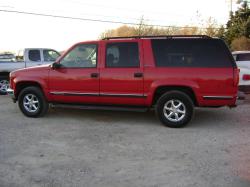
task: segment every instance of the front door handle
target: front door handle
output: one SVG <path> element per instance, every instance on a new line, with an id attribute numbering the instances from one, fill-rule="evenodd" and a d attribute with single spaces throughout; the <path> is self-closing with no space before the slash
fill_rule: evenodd
<path id="1" fill-rule="evenodd" d="M 91 78 L 98 78 L 99 77 L 99 73 L 91 73 Z"/>
<path id="2" fill-rule="evenodd" d="M 134 77 L 136 78 L 140 78 L 143 77 L 143 73 L 142 73 L 136 72 L 138 73 L 134 73 Z"/>

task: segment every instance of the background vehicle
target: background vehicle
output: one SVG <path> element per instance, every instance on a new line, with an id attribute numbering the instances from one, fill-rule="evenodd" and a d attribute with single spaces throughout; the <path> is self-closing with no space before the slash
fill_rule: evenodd
<path id="1" fill-rule="evenodd" d="M 6 94 L 6 92 L 9 86 L 9 74 L 10 72 L 15 70 L 34 66 L 46 64 L 49 64 L 55 61 L 60 55 L 60 53 L 52 49 L 42 48 L 27 48 L 19 51 L 17 56 L 16 57 L 12 54 L 11 58 L 1 58 L 0 56 L 0 94 Z"/>
<path id="2" fill-rule="evenodd" d="M 232 52 L 232 53 L 237 65 L 240 70 L 239 85 L 239 91 L 241 91 L 245 93 L 246 94 L 250 94 L 250 51 L 234 51 L 236 52 Z"/>
<path id="3" fill-rule="evenodd" d="M 250 94 L 250 69 L 246 68 L 240 68 L 239 84 L 239 91 L 240 91 L 246 94 Z"/>
<path id="4" fill-rule="evenodd" d="M 8 92 L 18 104 L 23 114 L 29 117 L 36 117 L 43 116 L 47 111 L 50 103 L 56 106 L 71 107 L 85 109 L 100 109 L 123 110 L 144 111 L 150 108 L 154 109 L 158 117 L 162 123 L 170 127 L 181 127 L 188 123 L 192 118 L 195 106 L 202 107 L 214 107 L 227 106 L 232 107 L 236 106 L 236 101 L 238 89 L 239 72 L 231 53 L 223 41 L 219 39 L 211 38 L 207 36 L 163 36 L 145 37 L 116 38 L 108 38 L 104 40 L 96 41 L 82 42 L 74 45 L 52 65 L 48 65 L 37 67 L 24 69 L 12 72 L 10 76 L 11 86 Z"/>
<path id="5" fill-rule="evenodd" d="M 0 62 L 12 62 L 16 61 L 15 55 L 11 53 L 3 53 L 1 54 L 0 55 Z"/>
<path id="6" fill-rule="evenodd" d="M 232 52 L 232 53 L 238 67 L 241 68 L 246 68 L 250 69 L 250 51 L 236 51 Z"/>

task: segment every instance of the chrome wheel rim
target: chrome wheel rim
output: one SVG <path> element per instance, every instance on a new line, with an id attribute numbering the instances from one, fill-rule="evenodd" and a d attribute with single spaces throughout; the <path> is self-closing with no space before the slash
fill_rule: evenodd
<path id="1" fill-rule="evenodd" d="M 23 105 L 26 111 L 31 112 L 29 113 L 34 113 L 38 111 L 39 110 L 39 106 L 40 106 L 38 98 L 33 94 L 28 94 L 24 96 L 23 101 Z"/>
<path id="2" fill-rule="evenodd" d="M 0 83 L 0 91 L 6 93 L 8 88 L 9 88 L 9 81 L 5 80 L 1 80 Z"/>
<path id="3" fill-rule="evenodd" d="M 163 111 L 164 115 L 169 121 L 174 122 L 178 122 L 180 121 L 185 117 L 186 113 L 186 108 L 184 104 L 184 103 L 179 100 L 172 99 L 172 100 L 167 101 L 164 106 Z"/>

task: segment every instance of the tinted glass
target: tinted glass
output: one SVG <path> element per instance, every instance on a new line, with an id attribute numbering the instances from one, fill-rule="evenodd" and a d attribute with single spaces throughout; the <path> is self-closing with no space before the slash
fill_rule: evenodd
<path id="1" fill-rule="evenodd" d="M 29 53 L 29 57 L 30 61 L 35 61 L 33 62 L 41 61 L 40 52 L 39 50 L 30 50 Z"/>
<path id="2" fill-rule="evenodd" d="M 138 43 L 132 42 L 127 42 L 122 43 L 111 43 L 107 44 L 106 55 L 106 67 L 125 67 L 123 68 L 130 67 L 139 67 L 139 56 Z"/>
<path id="3" fill-rule="evenodd" d="M 72 49 L 61 61 L 60 63 L 63 67 L 74 68 L 78 67 L 83 68 L 92 68 L 96 67 L 97 57 L 97 45 L 93 44 L 81 44 Z"/>
<path id="4" fill-rule="evenodd" d="M 152 40 L 152 47 L 154 54 L 155 59 L 157 67 L 233 67 L 233 59 L 229 51 L 224 42 L 218 39 L 166 39 L 162 40 Z"/>
<path id="5" fill-rule="evenodd" d="M 247 53 L 243 54 L 238 54 L 237 57 L 237 61 L 250 61 L 250 53 Z"/>

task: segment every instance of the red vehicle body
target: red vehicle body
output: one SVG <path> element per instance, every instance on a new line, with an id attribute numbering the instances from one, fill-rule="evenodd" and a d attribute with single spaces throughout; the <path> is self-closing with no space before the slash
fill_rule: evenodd
<path id="1" fill-rule="evenodd" d="M 55 104 L 57 103 L 98 106 L 109 106 L 130 107 L 135 109 L 137 107 L 150 108 L 154 107 L 161 96 L 170 91 L 176 91 L 184 93 L 191 99 L 194 106 L 203 107 L 235 106 L 237 96 L 239 73 L 233 60 L 227 63 L 232 63 L 231 67 L 156 67 L 155 57 L 153 53 L 151 38 L 134 38 L 120 38 L 95 41 L 91 41 L 78 43 L 73 46 L 60 57 L 55 64 L 29 68 L 12 72 L 10 78 L 10 86 L 12 90 L 8 92 L 12 94 L 14 100 L 18 100 L 22 90 L 28 87 L 38 87 L 41 91 L 46 102 Z M 107 46 L 130 42 L 138 44 L 139 56 L 139 63 L 138 67 L 107 67 Z M 96 67 L 79 68 L 75 67 L 67 68 L 57 66 L 69 53 L 79 45 L 97 45 L 96 58 Z M 192 38 L 192 40 L 202 40 L 203 37 L 193 36 L 186 39 Z M 173 37 L 168 40 L 178 40 L 178 37 Z M 205 40 L 219 40 L 217 39 L 209 39 L 205 37 Z M 39 115 L 27 115 L 31 117 L 36 117 Z M 229 59 L 231 59 L 230 53 L 228 50 Z M 185 40 L 184 35 L 182 40 Z"/>

